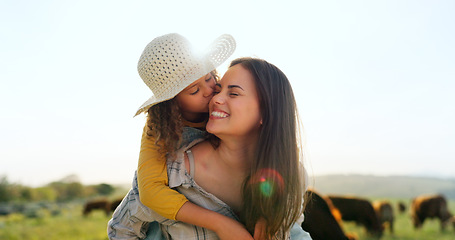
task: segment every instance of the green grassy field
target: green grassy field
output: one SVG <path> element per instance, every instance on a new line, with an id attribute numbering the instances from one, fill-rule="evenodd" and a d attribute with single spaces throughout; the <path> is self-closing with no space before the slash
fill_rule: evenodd
<path id="1" fill-rule="evenodd" d="M 66 207 L 56 216 L 51 216 L 51 213 L 45 210 L 39 212 L 37 217 L 31 218 L 24 217 L 22 214 L 13 214 L 6 217 L 0 217 L 0 239 L 5 240 L 58 240 L 106 240 L 107 238 L 107 223 L 110 217 L 106 216 L 104 212 L 98 211 L 94 211 L 87 217 L 82 216 L 82 204 L 70 205 Z"/>
<path id="2" fill-rule="evenodd" d="M 439 221 L 435 220 L 426 220 L 424 225 L 422 229 L 418 230 L 414 230 L 409 215 L 405 213 L 397 216 L 394 225 L 394 234 L 391 234 L 387 227 L 382 238 L 380 239 L 387 240 L 419 240 L 417 239 L 426 240 L 455 240 L 455 232 L 452 227 L 453 226 L 448 226 L 444 232 L 440 232 L 440 225 Z M 358 236 L 358 239 L 372 240 L 376 238 L 368 237 L 365 232 L 364 228 L 357 226 L 353 223 L 344 223 L 345 232 L 350 233 L 355 233 L 354 235 Z"/>
<path id="3" fill-rule="evenodd" d="M 455 230 L 453 226 L 447 224 L 445 231 L 441 233 L 439 220 L 435 219 L 426 219 L 422 228 L 423 229 L 416 230 L 414 229 L 408 209 L 404 213 L 400 214 L 394 209 L 395 213 L 394 232 L 392 235 L 387 226 L 381 239 L 382 240 L 455 240 Z M 346 233 L 352 233 L 357 236 L 359 240 L 371 240 L 375 239 L 367 235 L 364 228 L 351 222 L 346 222 L 342 224 Z M 394 199 L 396 200 L 378 198 L 384 200 L 388 200 L 395 207 L 398 201 L 404 202 L 409 209 L 409 200 L 401 199 Z M 455 201 L 449 201 L 450 212 L 455 213 Z M 369 200 L 375 200 L 374 198 Z"/>
<path id="4" fill-rule="evenodd" d="M 100 211 L 93 212 L 87 217 L 82 216 L 82 204 L 70 204 L 61 209 L 58 215 L 52 216 L 52 213 L 46 210 L 39 211 L 34 218 L 28 218 L 21 214 L 14 214 L 0 217 L 0 240 L 39 240 L 43 239 L 50 240 L 77 240 L 104 240 L 108 239 L 106 234 L 107 222 L 110 218 Z M 455 232 L 452 226 L 448 226 L 445 232 L 441 232 L 439 221 L 433 220 L 426 221 L 422 229 L 417 231 L 413 229 L 411 221 L 408 213 L 405 213 L 396 215 L 396 221 L 394 225 L 395 232 L 392 236 L 387 230 L 381 240 L 436 240 L 455 240 Z M 364 229 L 352 223 L 347 222 L 342 225 L 346 232 L 353 233 L 361 240 L 365 240 L 374 239 L 367 236 Z M 450 201 L 449 206 L 452 213 L 455 213 L 455 201 Z"/>

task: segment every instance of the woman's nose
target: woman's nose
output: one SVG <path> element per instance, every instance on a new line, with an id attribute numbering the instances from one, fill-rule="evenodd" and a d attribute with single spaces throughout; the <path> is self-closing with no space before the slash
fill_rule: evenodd
<path id="1" fill-rule="evenodd" d="M 217 104 L 224 104 L 225 100 L 224 102 L 224 99 L 221 94 L 215 94 L 212 99 L 211 98 L 212 103 Z"/>

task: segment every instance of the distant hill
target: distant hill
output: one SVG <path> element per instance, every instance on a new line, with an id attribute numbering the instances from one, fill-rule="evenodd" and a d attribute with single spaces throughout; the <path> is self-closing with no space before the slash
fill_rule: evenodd
<path id="1" fill-rule="evenodd" d="M 455 199 L 455 179 L 445 179 L 425 177 L 399 176 L 385 176 L 363 175 L 321 175 L 310 179 L 310 186 L 322 194 L 336 194 L 351 195 L 367 197 L 409 198 L 411 198 L 423 194 L 432 194 L 439 193 L 444 195 L 450 199 Z"/>

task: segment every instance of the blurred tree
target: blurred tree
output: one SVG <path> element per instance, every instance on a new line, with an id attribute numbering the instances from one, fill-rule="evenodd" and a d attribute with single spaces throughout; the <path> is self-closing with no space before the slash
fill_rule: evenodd
<path id="1" fill-rule="evenodd" d="M 0 202 L 9 202 L 17 200 L 20 200 L 21 196 L 21 194 L 22 186 L 18 184 L 9 183 L 6 176 L 2 176 L 0 180 Z"/>
<path id="2" fill-rule="evenodd" d="M 99 195 L 103 195 L 106 196 L 111 194 L 115 191 L 115 187 L 105 183 L 94 185 L 84 186 L 79 182 L 75 182 L 77 179 L 75 175 L 71 175 L 59 181 L 52 182 L 45 186 L 36 188 L 26 186 L 9 182 L 6 176 L 0 176 L 0 202 L 18 202 L 16 203 L 25 202 L 48 201 L 69 201 L 77 199 Z"/>
<path id="3" fill-rule="evenodd" d="M 79 182 L 80 182 L 80 181 L 79 177 L 75 174 L 71 174 L 71 175 L 66 176 L 57 182 L 69 183 L 68 184 L 70 183 Z"/>
<path id="4" fill-rule="evenodd" d="M 114 192 L 115 188 L 112 186 L 108 184 L 103 183 L 101 184 L 95 186 L 95 187 L 98 193 L 102 195 L 109 195 Z"/>
<path id="5" fill-rule="evenodd" d="M 47 186 L 51 188 L 55 191 L 57 195 L 56 200 L 59 201 L 66 199 L 65 184 L 61 182 L 51 182 L 53 183 L 49 183 Z"/>
<path id="6" fill-rule="evenodd" d="M 11 198 L 10 194 L 9 193 L 9 183 L 6 176 L 2 176 L 0 179 L 0 202 L 8 202 Z"/>
<path id="7" fill-rule="evenodd" d="M 37 200 L 36 197 L 35 190 L 29 187 L 23 186 L 18 186 L 18 190 L 20 198 L 20 200 L 27 201 L 33 201 Z"/>
<path id="8" fill-rule="evenodd" d="M 68 199 L 67 200 L 75 199 L 77 198 L 84 197 L 84 188 L 82 184 L 77 182 L 75 182 L 67 184 L 66 194 Z"/>
<path id="9" fill-rule="evenodd" d="M 89 185 L 84 187 L 84 196 L 91 197 L 89 196 L 94 196 L 98 194 L 98 190 L 96 189 L 97 185 Z"/>
<path id="10" fill-rule="evenodd" d="M 42 201 L 55 201 L 57 198 L 57 193 L 53 188 L 49 187 L 40 187 L 35 189 L 37 197 L 37 200 Z"/>
<path id="11" fill-rule="evenodd" d="M 72 200 L 77 198 L 84 197 L 84 188 L 82 184 L 77 182 L 66 183 L 60 182 L 52 182 L 47 186 L 53 188 L 57 194 L 57 198 L 55 199 L 58 201 L 65 201 Z"/>

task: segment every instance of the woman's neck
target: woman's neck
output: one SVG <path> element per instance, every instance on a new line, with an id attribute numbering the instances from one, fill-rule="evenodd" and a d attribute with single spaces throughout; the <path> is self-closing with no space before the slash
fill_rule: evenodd
<path id="1" fill-rule="evenodd" d="M 198 160 L 203 162 L 209 171 L 216 169 L 231 176 L 243 181 L 249 172 L 254 156 L 257 139 L 251 139 L 251 137 L 247 139 L 242 139 L 230 137 L 229 138 L 223 137 L 218 147 L 214 148 L 212 144 L 208 141 L 203 142 L 193 147 L 193 152 L 196 152 L 199 158 Z"/>
<path id="2" fill-rule="evenodd" d="M 242 172 L 245 176 L 249 171 L 250 167 L 254 157 L 257 138 L 251 137 L 246 138 L 224 137 L 223 136 L 217 149 L 215 149 L 215 159 L 219 159 L 219 161 L 234 170 Z"/>
<path id="3" fill-rule="evenodd" d="M 230 206 L 235 212 L 241 212 L 243 204 L 242 195 L 242 187 L 249 171 L 254 153 L 254 146 L 249 142 L 245 142 L 227 141 L 223 140 L 217 148 L 213 148 L 210 142 L 206 141 L 197 145 L 192 148 L 195 160 L 195 180 L 202 188 L 211 193 Z"/>
<path id="4" fill-rule="evenodd" d="M 217 158 L 225 164 L 232 167 L 232 169 L 244 172 L 249 170 L 251 161 L 253 154 L 252 154 L 249 146 L 233 143 L 235 144 L 229 144 L 222 141 L 219 146 L 216 150 Z"/>

